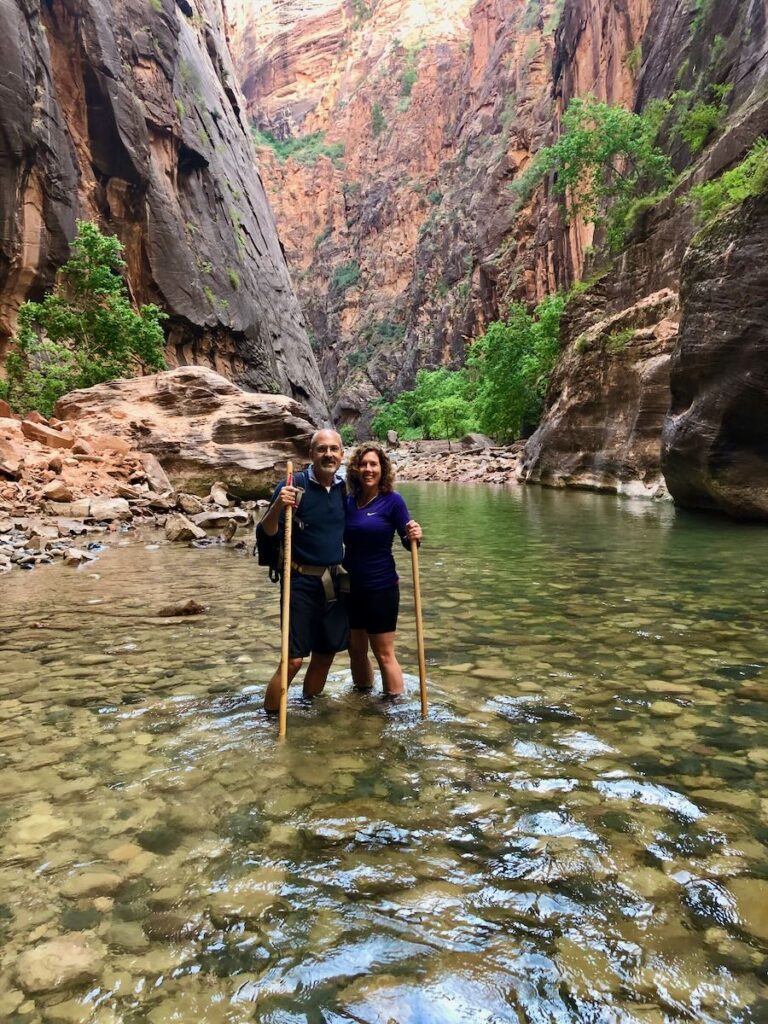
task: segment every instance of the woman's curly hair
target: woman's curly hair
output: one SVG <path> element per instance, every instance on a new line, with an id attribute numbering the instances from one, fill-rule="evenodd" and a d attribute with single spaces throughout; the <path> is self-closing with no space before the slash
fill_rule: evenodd
<path id="1" fill-rule="evenodd" d="M 378 456 L 382 472 L 381 479 L 379 483 L 379 493 L 391 493 L 394 489 L 394 480 L 395 476 L 391 461 L 383 447 L 377 442 L 369 441 L 358 445 L 353 452 L 347 465 L 347 482 L 350 492 L 357 498 L 362 492 L 363 488 L 360 473 L 361 461 L 367 453 L 373 452 Z"/>

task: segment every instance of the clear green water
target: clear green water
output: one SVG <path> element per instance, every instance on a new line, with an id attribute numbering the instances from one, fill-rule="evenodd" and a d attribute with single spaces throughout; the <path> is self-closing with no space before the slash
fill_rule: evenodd
<path id="1" fill-rule="evenodd" d="M 20 572 L 1 580 L 0 813 L 0 1020 L 15 1022 L 340 1024 L 463 1024 L 768 1020 L 768 640 L 766 633 L 768 530 L 675 515 L 670 508 L 584 494 L 409 485 L 402 490 L 428 536 L 421 555 L 432 713 L 423 724 L 412 674 L 409 698 L 397 706 L 352 693 L 343 657 L 323 698 L 308 708 L 292 690 L 287 743 L 277 744 L 275 723 L 261 715 L 261 693 L 279 648 L 277 595 L 251 558 L 223 548 L 195 550 L 146 539 L 108 548 L 93 566 Z M 28 998 L 19 988 L 16 962 L 23 951 L 55 937 L 87 942 L 97 959 L 96 980 L 69 990 Z M 404 597 L 399 650 L 407 671 L 415 665 L 409 562 L 400 552 Z M 211 607 L 200 619 L 157 620 L 159 608 L 190 596 Z"/>

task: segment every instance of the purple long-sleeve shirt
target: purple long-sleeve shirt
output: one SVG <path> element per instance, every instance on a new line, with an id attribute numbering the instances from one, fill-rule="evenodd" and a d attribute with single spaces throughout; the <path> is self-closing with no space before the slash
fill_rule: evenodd
<path id="1" fill-rule="evenodd" d="M 399 581 L 392 551 L 392 545 L 395 532 L 399 534 L 404 546 L 409 549 L 410 543 L 406 537 L 405 527 L 410 518 L 405 502 L 397 492 L 380 494 L 362 508 L 358 508 L 356 498 L 351 495 L 347 495 L 344 541 L 345 549 L 344 566 L 349 574 L 352 591 L 359 590 L 375 590 L 397 585 Z"/>

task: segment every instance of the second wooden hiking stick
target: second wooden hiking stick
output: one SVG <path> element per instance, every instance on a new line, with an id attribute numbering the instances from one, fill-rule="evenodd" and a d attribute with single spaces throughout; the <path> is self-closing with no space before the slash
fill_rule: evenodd
<path id="1" fill-rule="evenodd" d="M 284 516 L 284 535 L 283 539 L 284 551 L 282 586 L 282 617 L 281 640 L 281 683 L 279 709 L 279 737 L 285 736 L 287 725 L 288 661 L 289 653 L 291 558 L 292 520 L 293 507 L 287 505 Z M 292 462 L 288 460 L 286 468 L 286 486 L 293 486 L 293 469 Z"/>
<path id="2" fill-rule="evenodd" d="M 426 671 L 420 585 L 418 546 L 417 541 L 412 541 L 410 546 L 411 554 L 414 596 L 418 660 L 420 687 L 421 711 L 422 717 L 427 717 L 428 709 Z"/>

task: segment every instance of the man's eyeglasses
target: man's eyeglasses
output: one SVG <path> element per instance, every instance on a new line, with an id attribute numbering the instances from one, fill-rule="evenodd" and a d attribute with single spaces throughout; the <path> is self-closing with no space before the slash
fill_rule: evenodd
<path id="1" fill-rule="evenodd" d="M 335 454 L 340 454 L 341 450 L 339 446 L 335 445 L 319 445 L 314 448 L 314 451 L 320 454 L 328 453 Z"/>

